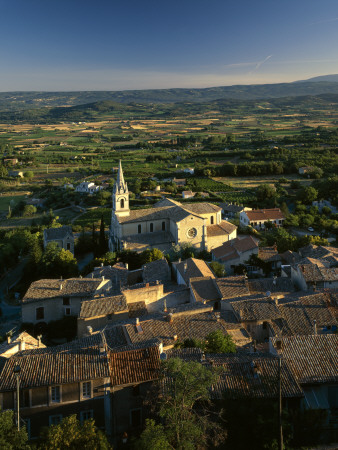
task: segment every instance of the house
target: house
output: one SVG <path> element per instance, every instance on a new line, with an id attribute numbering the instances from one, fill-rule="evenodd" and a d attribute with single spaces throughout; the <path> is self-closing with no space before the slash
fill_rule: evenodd
<path id="1" fill-rule="evenodd" d="M 212 303 L 214 305 L 221 300 L 221 295 L 218 289 L 215 281 L 215 277 L 198 277 L 196 278 L 190 278 L 191 301 L 194 302 Z"/>
<path id="2" fill-rule="evenodd" d="M 143 281 L 147 283 L 158 281 L 163 284 L 171 281 L 171 277 L 170 268 L 166 259 L 162 258 L 163 259 L 153 261 L 146 264 L 142 267 L 143 272 L 142 277 L 143 275 Z"/>
<path id="3" fill-rule="evenodd" d="M 338 334 L 318 335 L 315 334 L 306 336 L 292 336 L 270 339 L 270 349 L 271 353 L 282 357 L 283 365 L 287 365 L 291 370 L 304 393 L 303 408 L 317 410 L 321 409 L 325 410 L 328 414 L 326 422 L 326 428 L 332 432 L 334 428 L 337 434 L 336 412 L 338 408 Z"/>
<path id="4" fill-rule="evenodd" d="M 189 286 L 189 281 L 191 278 L 202 277 L 208 277 L 215 278 L 214 274 L 208 265 L 203 260 L 194 258 L 189 258 L 188 260 L 175 262 L 172 265 L 174 273 L 176 276 L 177 283 L 184 285 Z"/>
<path id="5" fill-rule="evenodd" d="M 253 209 L 242 205 L 237 205 L 237 203 L 228 202 L 230 203 L 224 202 L 226 203 L 220 203 L 219 205 L 222 209 L 222 214 L 224 217 L 233 218 L 237 217 L 242 211 L 250 211 Z"/>
<path id="6" fill-rule="evenodd" d="M 41 348 L 45 348 L 45 345 L 41 341 L 41 335 L 36 339 L 25 331 L 21 332 L 12 336 L 8 335 L 6 340 L 0 344 L 0 358 L 8 358 L 19 352 L 25 350 L 29 350 Z"/>
<path id="7" fill-rule="evenodd" d="M 258 255 L 258 241 L 250 235 L 245 237 L 237 238 L 231 240 L 224 243 L 220 246 L 215 248 L 211 251 L 212 256 L 212 260 L 221 263 L 224 267 L 227 274 L 233 273 L 234 267 L 238 265 L 243 264 L 247 261 L 252 254 Z"/>
<path id="8" fill-rule="evenodd" d="M 271 209 L 260 209 L 245 211 L 240 212 L 240 224 L 242 227 L 251 226 L 257 230 L 266 228 L 266 223 L 270 223 L 276 227 L 280 227 L 284 224 L 285 216 L 279 208 L 273 208 Z"/>
<path id="9" fill-rule="evenodd" d="M 111 322 L 125 320 L 129 318 L 127 301 L 124 295 L 114 295 L 116 296 L 100 297 L 90 300 L 82 301 L 80 311 L 77 320 L 77 333 L 78 339 L 91 333 L 91 331 L 101 329 Z"/>
<path id="10" fill-rule="evenodd" d="M 21 351 L 7 359 L 2 368 L 0 379 L 0 405 L 3 410 L 15 408 L 15 399 L 17 383 L 14 367 L 20 366 L 19 378 L 21 395 L 20 400 L 20 416 L 27 428 L 30 438 L 39 437 L 41 427 L 58 424 L 65 417 L 75 413 L 81 422 L 90 418 L 94 418 L 96 426 L 104 429 L 109 436 L 112 432 L 111 423 L 112 425 L 110 395 L 110 372 L 107 352 L 100 335 L 94 341 L 82 340 L 60 346 Z"/>
<path id="11" fill-rule="evenodd" d="M 8 174 L 10 177 L 23 178 L 23 176 L 24 176 L 22 171 L 9 171 Z"/>
<path id="12" fill-rule="evenodd" d="M 109 293 L 112 285 L 111 281 L 103 278 L 98 279 L 96 278 L 91 279 L 85 278 L 71 278 L 66 280 L 52 279 L 44 279 L 33 282 L 30 286 L 22 300 L 21 305 L 22 322 L 35 324 L 42 323 L 48 323 L 62 318 L 66 316 L 77 316 L 81 309 L 81 303 L 85 300 L 91 299 L 95 296 L 101 296 Z"/>
<path id="13" fill-rule="evenodd" d="M 298 173 L 301 175 L 304 175 L 308 173 L 310 173 L 314 171 L 314 167 L 310 166 L 303 166 L 305 167 L 301 167 L 298 169 Z"/>
<path id="14" fill-rule="evenodd" d="M 115 294 L 121 294 L 121 288 L 128 285 L 134 283 L 129 283 L 129 277 L 130 271 L 129 273 L 127 265 L 121 262 L 119 262 L 112 266 L 110 265 L 104 266 L 103 263 L 98 267 L 94 267 L 93 271 L 86 276 L 86 278 L 100 278 L 104 277 L 104 279 L 110 280 L 112 284 L 111 292 Z"/>
<path id="15" fill-rule="evenodd" d="M 195 193 L 191 191 L 183 191 L 182 193 L 182 197 L 183 199 L 192 198 L 195 196 Z"/>
<path id="16" fill-rule="evenodd" d="M 320 260 L 315 260 L 310 263 L 304 264 L 297 264 L 291 267 L 291 280 L 297 285 L 299 289 L 305 290 L 309 289 L 326 288 L 338 288 L 338 267 L 326 267 Z"/>
<path id="17" fill-rule="evenodd" d="M 194 168 L 186 168 L 182 170 L 184 171 L 182 172 L 187 173 L 191 175 L 194 175 Z"/>
<path id="18" fill-rule="evenodd" d="M 70 251 L 74 256 L 74 237 L 72 231 L 72 226 L 61 226 L 63 227 L 45 229 L 43 233 L 44 245 L 45 249 L 50 242 L 56 242 L 59 247 Z"/>
<path id="19" fill-rule="evenodd" d="M 176 184 L 177 187 L 184 187 L 186 184 L 186 179 L 179 179 L 175 178 L 171 181 Z"/>
<path id="20" fill-rule="evenodd" d="M 165 198 L 160 201 L 150 209 L 129 210 L 129 193 L 127 184 L 124 180 L 121 162 L 113 192 L 113 208 L 110 232 L 109 247 L 111 251 L 118 249 L 129 249 L 137 251 L 142 251 L 148 248 L 158 248 L 163 251 L 171 250 L 173 244 L 181 244 L 186 243 L 202 250 L 210 250 L 228 240 L 236 237 L 237 227 L 221 218 L 221 209 L 216 205 L 209 203 L 188 203 L 182 204 L 171 199 Z"/>
<path id="21" fill-rule="evenodd" d="M 3 160 L 4 164 L 11 165 L 15 165 L 19 163 L 17 162 L 19 162 L 17 158 L 6 158 Z"/>
<path id="22" fill-rule="evenodd" d="M 216 278 L 215 281 L 219 290 L 221 295 L 221 299 L 220 306 L 222 310 L 232 310 L 232 309 L 229 303 L 230 299 L 243 297 L 250 296 L 248 281 L 247 277 L 243 275 L 239 276 L 231 276 L 220 278 Z"/>
<path id="23" fill-rule="evenodd" d="M 82 182 L 75 188 L 75 192 L 90 194 L 92 194 L 100 191 L 103 188 L 100 186 L 96 186 L 93 182 L 89 182 L 86 181 Z"/>

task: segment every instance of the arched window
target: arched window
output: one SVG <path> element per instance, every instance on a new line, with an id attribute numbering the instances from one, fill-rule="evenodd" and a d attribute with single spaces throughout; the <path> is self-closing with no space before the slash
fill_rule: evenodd
<path id="1" fill-rule="evenodd" d="M 214 224 L 214 218 L 212 215 L 210 219 L 211 220 L 211 224 Z"/>
<path id="2" fill-rule="evenodd" d="M 166 227 L 166 225 L 164 221 L 162 223 L 162 231 L 165 231 Z"/>
<path id="3" fill-rule="evenodd" d="M 153 224 L 153 223 L 150 223 L 150 232 L 153 232 L 153 227 L 154 229 Z"/>
<path id="4" fill-rule="evenodd" d="M 124 199 L 122 198 L 120 202 L 120 205 L 121 209 L 124 208 Z"/>
<path id="5" fill-rule="evenodd" d="M 141 224 L 139 224 L 138 227 L 138 232 L 140 235 L 141 231 Z"/>

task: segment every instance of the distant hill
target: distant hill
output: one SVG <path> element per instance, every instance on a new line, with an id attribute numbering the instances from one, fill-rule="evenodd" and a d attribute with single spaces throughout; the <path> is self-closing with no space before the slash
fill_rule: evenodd
<path id="1" fill-rule="evenodd" d="M 330 74 L 332 75 L 327 75 L 314 77 L 306 80 L 300 81 L 295 82 L 297 83 L 310 82 L 334 82 L 334 83 L 338 82 L 338 74 Z"/>
<path id="2" fill-rule="evenodd" d="M 222 99 L 249 100 L 302 96 L 314 96 L 322 94 L 338 94 L 338 74 L 331 77 L 337 77 L 337 81 L 306 81 L 291 83 L 268 84 L 258 85 L 241 85 L 214 87 L 201 89 L 168 89 L 146 90 L 109 91 L 52 92 L 12 92 L 0 93 L 0 111 L 16 111 L 48 107 L 68 107 L 105 101 L 120 104 L 145 104 L 149 103 L 156 104 L 163 103 L 190 102 L 196 103 L 209 102 Z"/>

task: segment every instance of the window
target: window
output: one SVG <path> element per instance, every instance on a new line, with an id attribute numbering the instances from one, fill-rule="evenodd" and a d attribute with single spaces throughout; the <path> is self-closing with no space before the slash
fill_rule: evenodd
<path id="1" fill-rule="evenodd" d="M 65 306 L 69 306 L 70 304 L 70 298 L 68 297 L 63 297 L 63 305 Z"/>
<path id="2" fill-rule="evenodd" d="M 132 409 L 134 410 L 130 410 L 130 423 L 132 427 L 139 427 L 141 424 L 141 409 Z"/>
<path id="3" fill-rule="evenodd" d="M 49 425 L 57 425 L 61 422 L 62 418 L 62 415 L 60 414 L 56 415 L 53 415 L 49 416 Z"/>
<path id="4" fill-rule="evenodd" d="M 40 307 L 36 308 L 36 320 L 43 320 L 44 318 L 44 307 Z"/>
<path id="5" fill-rule="evenodd" d="M 150 232 L 153 232 L 154 227 L 152 222 L 151 224 L 150 222 Z"/>
<path id="6" fill-rule="evenodd" d="M 166 225 L 164 221 L 162 223 L 162 231 L 165 231 L 166 229 Z"/>
<path id="7" fill-rule="evenodd" d="M 71 309 L 70 307 L 66 307 L 64 310 L 64 315 L 66 316 L 70 316 L 71 314 Z"/>
<path id="8" fill-rule="evenodd" d="M 87 410 L 85 411 L 81 411 L 80 414 L 80 421 L 82 425 L 83 423 L 83 422 L 92 418 L 93 418 L 93 410 Z"/>
<path id="9" fill-rule="evenodd" d="M 142 233 L 141 232 L 141 224 L 139 224 L 138 227 L 138 234 Z"/>
<path id="10" fill-rule="evenodd" d="M 90 381 L 88 382 L 83 382 L 82 385 L 82 397 L 85 398 L 91 398 L 91 383 Z"/>
<path id="11" fill-rule="evenodd" d="M 211 215 L 210 219 L 212 226 L 214 223 L 214 217 L 212 216 Z"/>
<path id="12" fill-rule="evenodd" d="M 51 402 L 55 403 L 59 403 L 60 401 L 60 386 L 53 386 L 51 389 Z"/>
<path id="13" fill-rule="evenodd" d="M 67 250 L 70 250 L 71 248 L 71 246 L 69 242 L 67 242 Z"/>
<path id="14" fill-rule="evenodd" d="M 120 202 L 121 209 L 124 208 L 124 199 L 122 198 Z"/>

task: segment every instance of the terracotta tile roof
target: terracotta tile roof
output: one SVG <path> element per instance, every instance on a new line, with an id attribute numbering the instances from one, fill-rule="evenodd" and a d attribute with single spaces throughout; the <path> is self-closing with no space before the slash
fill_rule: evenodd
<path id="1" fill-rule="evenodd" d="M 327 383 L 338 383 L 338 334 L 331 334 L 329 335 L 320 335 L 298 336 L 283 337 L 282 339 L 276 338 L 270 338 L 276 350 L 276 341 L 281 341 L 281 350 L 277 350 L 281 353 L 283 359 L 291 369 L 300 384 Z"/>
<path id="2" fill-rule="evenodd" d="M 276 248 L 274 247 L 260 247 L 258 253 L 258 257 L 262 260 L 266 262 L 281 261 L 281 257 L 278 253 Z"/>
<path id="3" fill-rule="evenodd" d="M 227 330 L 228 331 L 232 329 L 237 329 L 241 328 L 241 324 L 238 320 L 234 312 L 226 310 L 222 310 L 220 314 L 223 321 Z"/>
<path id="4" fill-rule="evenodd" d="M 109 376 L 108 358 L 105 352 L 101 353 L 99 345 L 94 345 L 88 346 L 85 340 L 81 340 L 65 345 L 34 350 L 23 351 L 9 358 L 6 362 L 2 371 L 0 379 L 0 391 L 12 390 L 16 389 L 16 377 L 13 371 L 15 366 L 19 365 L 21 369 L 20 376 L 20 388 L 27 388 L 80 382 L 81 381 L 107 377 Z"/>
<path id="5" fill-rule="evenodd" d="M 215 281 L 217 285 L 223 299 L 230 299 L 236 297 L 241 297 L 247 295 L 251 295 L 248 286 L 248 282 L 245 276 L 234 276 L 232 277 L 217 278 Z"/>
<path id="6" fill-rule="evenodd" d="M 230 303 L 236 314 L 238 318 L 243 321 L 269 320 L 278 318 L 282 315 L 276 304 L 273 300 L 267 298 L 259 300 L 245 300 L 241 301 L 231 302 Z"/>
<path id="7" fill-rule="evenodd" d="M 245 207 L 242 205 L 238 205 L 226 203 L 220 203 L 219 205 L 224 211 L 225 212 L 239 213 L 239 212 L 243 211 Z"/>
<path id="8" fill-rule="evenodd" d="M 190 286 L 197 302 L 198 301 L 203 302 L 204 300 L 209 301 L 220 300 L 221 297 L 214 280 L 214 278 L 208 277 L 200 277 L 196 278 L 190 278 Z"/>
<path id="9" fill-rule="evenodd" d="M 135 302 L 128 304 L 128 314 L 129 318 L 133 318 L 140 317 L 147 315 L 148 313 L 145 302 L 143 301 L 138 301 L 140 302 Z"/>
<path id="10" fill-rule="evenodd" d="M 25 349 L 27 350 L 39 348 L 45 348 L 45 346 L 41 341 L 40 343 L 40 347 L 38 347 L 38 340 L 26 332 L 24 331 L 16 334 L 11 337 L 11 340 L 8 344 L 7 340 L 0 344 L 0 356 L 9 351 L 15 347 L 17 347 L 20 343 L 22 340 L 25 344 Z"/>
<path id="11" fill-rule="evenodd" d="M 86 276 L 86 278 L 102 278 L 103 275 L 107 279 L 111 280 L 113 285 L 115 289 L 119 289 L 120 287 L 128 284 L 128 270 L 123 263 L 118 263 L 113 266 L 107 265 L 109 266 L 95 267 L 91 273 Z"/>
<path id="12" fill-rule="evenodd" d="M 248 280 L 249 289 L 251 294 L 265 294 L 270 291 L 273 294 L 279 294 L 283 295 L 287 293 L 294 292 L 295 288 L 293 283 L 290 278 L 284 277 L 278 277 L 274 278 L 270 277 L 271 278 L 264 278 Z"/>
<path id="13" fill-rule="evenodd" d="M 318 264 L 301 264 L 298 266 L 306 282 L 315 282 L 334 281 L 338 281 L 338 268 L 333 268 L 335 267 L 330 268 L 322 267 L 318 266 Z"/>
<path id="14" fill-rule="evenodd" d="M 327 305 L 324 294 L 320 293 L 300 298 L 296 301 L 280 304 L 278 307 L 285 321 L 281 324 L 282 326 L 280 335 L 306 335 L 313 334 L 314 330 L 314 321 L 316 320 L 317 329 L 319 334 L 322 331 L 323 327 L 330 327 L 337 326 L 337 322 L 330 311 Z"/>
<path id="15" fill-rule="evenodd" d="M 48 228 L 44 230 L 44 238 L 48 241 L 58 240 L 62 240 L 68 236 L 66 235 L 73 237 L 72 228 L 71 226 L 61 226 L 63 227 L 53 228 Z"/>
<path id="16" fill-rule="evenodd" d="M 299 249 L 299 254 L 303 257 L 308 257 L 318 259 L 325 258 L 325 257 L 333 255 L 338 256 L 338 249 L 334 247 L 322 246 L 318 246 L 311 244 L 308 245 Z"/>
<path id="17" fill-rule="evenodd" d="M 289 265 L 297 263 L 300 259 L 300 255 L 297 253 L 290 250 L 288 250 L 285 252 L 280 254 L 281 259 L 284 264 Z"/>
<path id="18" fill-rule="evenodd" d="M 189 338 L 203 339 L 212 331 L 220 330 L 226 333 L 225 323 L 221 319 L 217 319 L 214 313 L 200 313 L 202 314 L 183 315 L 178 317 L 174 317 L 171 324 L 166 318 L 162 318 L 147 320 L 140 321 L 141 328 L 141 332 L 137 331 L 136 326 L 127 324 L 125 328 L 132 343 L 136 343 L 145 342 L 156 337 L 162 341 L 165 346 L 174 345 L 175 341 L 174 336 L 176 335 L 178 339 L 183 341 Z"/>
<path id="19" fill-rule="evenodd" d="M 79 316 L 81 319 L 100 316 L 104 316 L 127 310 L 127 303 L 124 295 L 116 295 L 118 296 L 106 297 L 102 297 L 82 302 L 80 311 Z"/>
<path id="20" fill-rule="evenodd" d="M 260 209 L 248 211 L 245 211 L 246 214 L 250 221 L 264 221 L 281 219 L 285 219 L 284 215 L 279 208 L 274 208 L 272 209 Z"/>
<path id="21" fill-rule="evenodd" d="M 71 278 L 66 280 L 54 279 L 43 279 L 36 281 L 31 284 L 22 301 L 25 303 L 39 299 L 51 299 L 65 296 L 88 297 L 93 296 L 98 289 L 106 284 L 108 284 L 109 280 L 105 280 L 94 278 Z"/>
<path id="22" fill-rule="evenodd" d="M 159 351 L 157 346 L 145 348 L 120 352 L 110 352 L 109 356 L 110 358 L 111 381 L 113 386 L 118 386 L 141 383 L 156 380 L 159 376 L 160 364 Z"/>
<path id="23" fill-rule="evenodd" d="M 226 232 L 226 234 L 230 234 L 236 230 L 238 226 L 236 226 L 231 223 L 224 220 L 223 220 L 218 224 L 212 225 L 208 225 L 207 228 L 207 235 L 208 237 L 219 236 L 223 236 Z"/>
<path id="24" fill-rule="evenodd" d="M 200 362 L 203 354 L 203 351 L 199 348 L 173 348 L 166 350 L 166 354 L 168 359 L 173 358 L 179 358 L 184 360 L 185 361 L 193 361 Z"/>
<path id="25" fill-rule="evenodd" d="M 159 281 L 166 280 L 170 279 L 170 269 L 167 261 L 164 257 L 160 260 L 153 261 L 149 263 L 148 263 L 143 266 L 143 280 L 146 282 L 150 282 L 158 280 Z"/>
<path id="26" fill-rule="evenodd" d="M 178 272 L 180 273 L 182 277 L 185 281 L 188 286 L 189 282 L 190 277 L 191 278 L 204 277 L 208 277 L 215 278 L 214 274 L 207 264 L 203 260 L 194 258 L 190 258 L 185 261 L 174 263 Z M 186 266 L 186 271 L 184 270 Z"/>
<path id="27" fill-rule="evenodd" d="M 190 303 L 191 302 L 179 305 L 178 305 L 172 308 L 168 308 L 168 313 L 172 313 L 174 316 L 177 315 L 192 314 L 196 313 L 198 314 L 202 312 L 209 312 L 213 311 L 213 305 L 203 304 L 202 302 L 198 302 Z"/>
<path id="28" fill-rule="evenodd" d="M 216 259 L 225 258 L 230 259 L 230 256 L 232 257 L 231 259 L 238 258 L 240 254 L 253 249 L 258 248 L 258 243 L 252 236 L 248 236 L 244 238 L 236 238 L 231 240 L 224 243 L 220 246 L 216 248 L 212 249 L 211 253 L 213 254 Z"/>
<path id="29" fill-rule="evenodd" d="M 206 360 L 214 366 L 221 366 L 223 371 L 219 380 L 212 388 L 211 393 L 212 398 L 221 399 L 225 397 L 234 399 L 241 398 L 278 398 L 278 381 L 279 365 L 278 358 L 274 357 L 237 354 L 238 355 L 206 355 Z M 282 364 L 281 376 L 282 384 L 282 394 L 283 398 L 303 397 L 303 392 L 294 376 L 292 372 L 286 364 Z"/>

